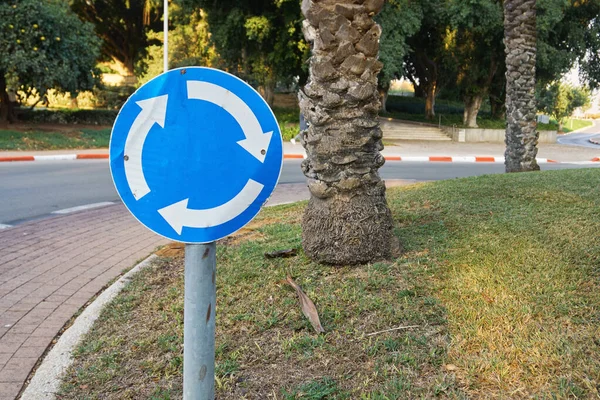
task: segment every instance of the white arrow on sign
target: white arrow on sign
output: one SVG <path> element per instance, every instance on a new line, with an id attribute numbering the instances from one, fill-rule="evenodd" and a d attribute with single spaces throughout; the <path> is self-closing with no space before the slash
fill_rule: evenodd
<path id="1" fill-rule="evenodd" d="M 142 152 L 144 143 L 149 132 L 155 123 L 164 128 L 166 113 L 168 95 L 163 95 L 136 102 L 142 110 L 138 115 L 132 125 L 128 134 L 125 144 L 125 161 L 124 165 L 126 178 L 135 200 L 139 200 L 151 191 L 145 178 L 142 167 Z"/>
<path id="2" fill-rule="evenodd" d="M 230 113 L 240 126 L 246 138 L 237 142 L 242 147 L 261 162 L 264 162 L 266 156 L 273 132 L 263 132 L 259 122 L 255 115 L 248 105 L 241 99 L 237 95 L 222 87 L 208 82 L 190 80 L 187 83 L 188 99 L 197 99 L 207 101 L 221 107 L 229 113 Z"/>
<path id="3" fill-rule="evenodd" d="M 249 207 L 258 197 L 264 186 L 262 184 L 250 179 L 239 193 L 234 198 L 219 206 L 207 209 L 192 209 L 188 208 L 188 198 L 158 210 L 161 215 L 178 234 L 180 235 L 184 226 L 194 228 L 206 228 L 220 225 L 231 220 L 239 215 Z"/>

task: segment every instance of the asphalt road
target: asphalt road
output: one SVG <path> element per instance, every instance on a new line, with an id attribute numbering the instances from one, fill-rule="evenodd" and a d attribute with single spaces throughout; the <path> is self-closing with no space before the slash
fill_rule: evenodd
<path id="1" fill-rule="evenodd" d="M 557 142 L 560 144 L 574 146 L 579 146 L 600 149 L 600 145 L 594 144 L 589 141 L 590 138 L 600 138 L 600 124 L 594 120 L 594 125 L 590 127 L 584 129 L 576 133 L 569 134 L 563 135 L 557 138 Z"/>
<path id="2" fill-rule="evenodd" d="M 106 160 L 78 160 L 76 161 L 63 161 L 0 163 L 0 225 L 14 225 L 30 220 L 44 217 L 58 210 L 101 202 L 111 202 L 120 201 L 114 188 Z M 429 163 L 407 162 L 387 162 L 380 172 L 384 179 L 410 179 L 418 181 L 439 180 L 504 172 L 504 165 L 492 163 Z M 279 183 L 301 183 L 306 180 L 300 169 L 300 160 L 286 160 Z M 573 168 L 581 168 L 581 165 L 563 164 L 541 164 L 542 170 Z"/>

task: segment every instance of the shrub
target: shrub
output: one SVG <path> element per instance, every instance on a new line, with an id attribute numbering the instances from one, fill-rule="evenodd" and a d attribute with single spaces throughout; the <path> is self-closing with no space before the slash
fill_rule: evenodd
<path id="1" fill-rule="evenodd" d="M 44 123 L 69 124 L 102 125 L 112 125 L 117 116 L 118 110 L 93 109 L 91 110 L 81 109 L 60 109 L 52 110 L 48 109 L 40 110 L 21 109 L 18 113 L 20 120 L 25 122 Z"/>

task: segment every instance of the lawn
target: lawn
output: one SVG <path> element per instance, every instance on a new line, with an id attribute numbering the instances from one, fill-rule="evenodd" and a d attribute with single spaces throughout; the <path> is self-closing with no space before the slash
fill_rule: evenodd
<path id="1" fill-rule="evenodd" d="M 589 120 L 573 119 L 568 119 L 564 124 L 563 128 L 563 132 L 566 133 L 572 132 L 572 131 L 592 126 L 593 122 Z"/>
<path id="2" fill-rule="evenodd" d="M 254 222 L 241 233 L 218 243 L 217 373 L 216 382 L 218 399 L 408 399 L 423 398 L 588 399 L 600 397 L 600 245 L 596 234 L 600 228 L 599 195 L 600 169 L 584 169 L 484 176 L 421 184 L 389 190 L 388 198 L 403 251 L 396 259 L 357 267 L 329 267 L 310 262 L 301 251 L 300 219 L 305 202 L 264 209 Z M 181 399 L 182 359 L 183 282 L 181 250 L 175 245 L 160 251 L 158 263 L 137 275 L 129 286 L 105 309 L 96 324 L 76 350 L 74 364 L 66 373 L 58 399 L 102 398 L 107 399 Z M 282 282 L 289 274 L 315 303 L 326 333 L 317 335 L 302 314 L 294 291 Z M 296 257 L 268 260 L 263 253 L 290 248 L 300 249 Z M 407 328 L 380 332 L 397 326 Z"/>
<path id="3" fill-rule="evenodd" d="M 50 131 L 30 131 L 0 130 L 0 150 L 45 150 L 68 149 L 107 148 L 109 144 L 110 133 L 111 129 L 79 129 L 73 128 L 72 130 Z"/>

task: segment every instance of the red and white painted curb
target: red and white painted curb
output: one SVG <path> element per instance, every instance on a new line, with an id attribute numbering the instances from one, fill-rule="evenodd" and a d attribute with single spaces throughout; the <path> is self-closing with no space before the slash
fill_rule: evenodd
<path id="1" fill-rule="evenodd" d="M 58 155 L 35 155 L 13 156 L 0 156 L 0 162 L 30 161 L 62 161 L 66 160 L 87 159 L 108 159 L 108 154 L 60 154 Z"/>
<path id="2" fill-rule="evenodd" d="M 384 155 L 386 161 L 424 162 L 443 162 L 480 163 L 504 163 L 505 159 L 504 157 L 485 156 L 408 156 Z M 285 154 L 284 158 L 289 159 L 293 158 L 300 159 L 306 158 L 306 154 Z M 537 163 L 558 163 L 558 161 L 545 158 L 537 158 Z M 591 161 L 600 161 L 600 158 L 596 158 Z"/>
<path id="3" fill-rule="evenodd" d="M 411 157 L 397 156 L 385 156 L 386 161 L 396 161 L 419 162 L 449 162 L 472 163 L 504 163 L 505 159 L 504 157 L 485 156 L 415 156 Z M 544 158 L 537 158 L 537 163 L 558 163 L 555 160 Z"/>
<path id="4" fill-rule="evenodd" d="M 384 155 L 386 161 L 423 162 L 448 162 L 471 163 L 504 163 L 505 157 L 485 156 L 412 156 Z M 47 155 L 24 155 L 0 156 L 0 162 L 35 161 L 58 161 L 88 159 L 109 159 L 108 153 L 86 153 L 84 154 L 69 154 Z M 600 157 L 596 157 L 588 161 L 562 162 L 545 158 L 537 158 L 537 163 L 567 163 L 584 164 L 600 162 Z M 306 154 L 302 153 L 288 153 L 284 155 L 284 159 L 302 159 L 306 158 Z"/>

